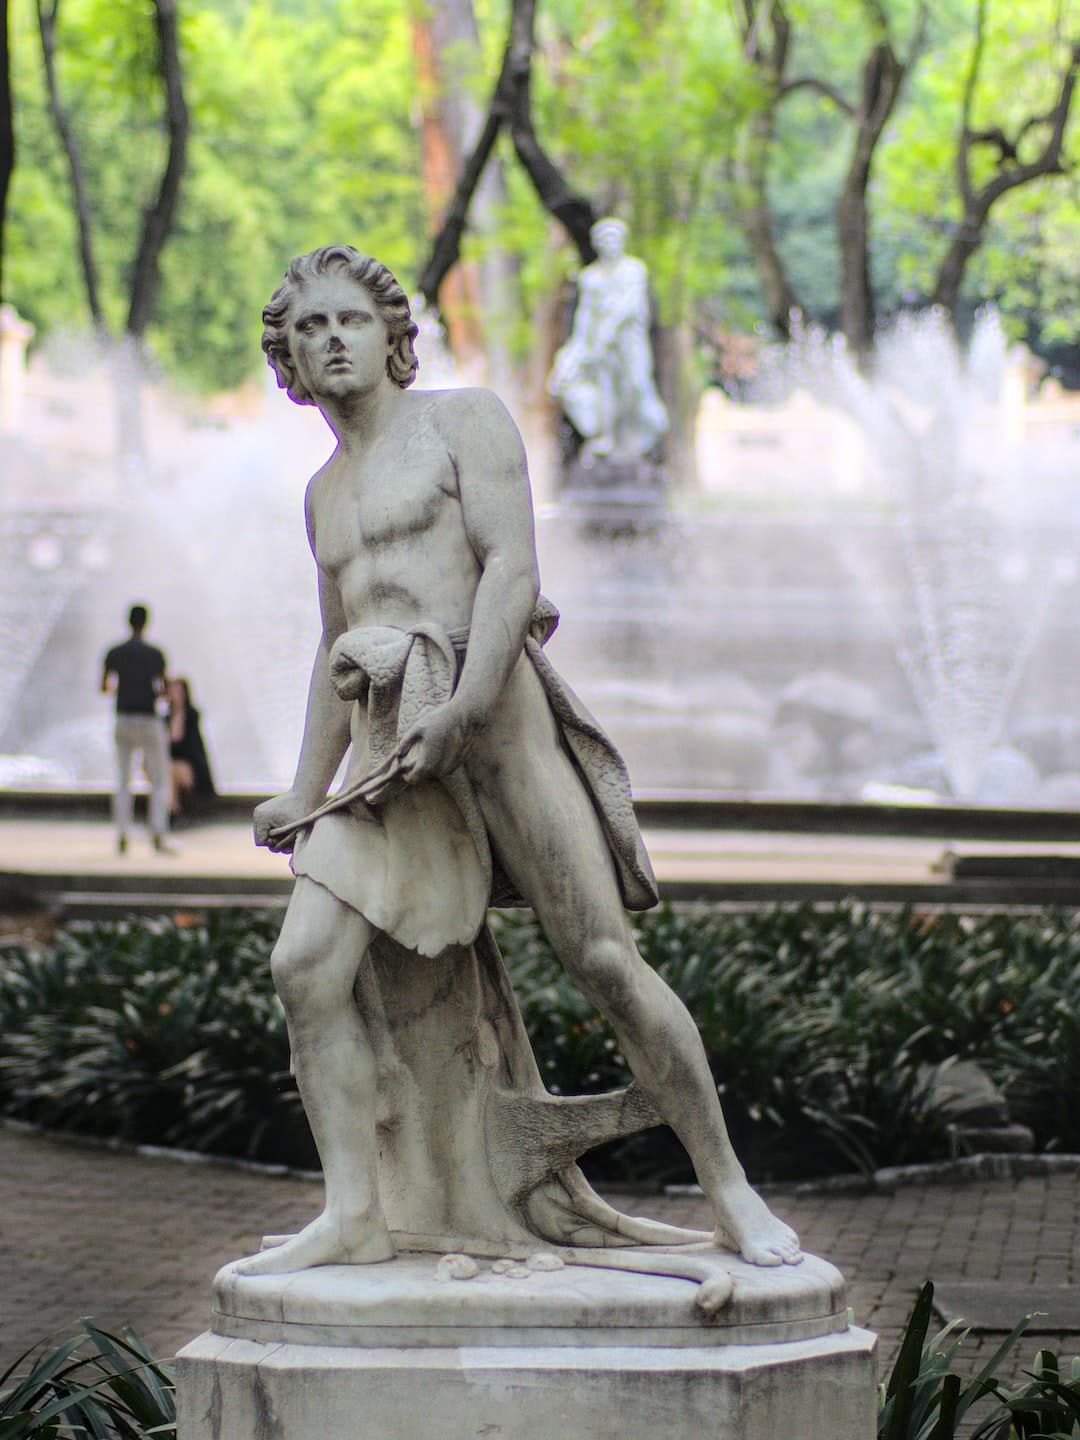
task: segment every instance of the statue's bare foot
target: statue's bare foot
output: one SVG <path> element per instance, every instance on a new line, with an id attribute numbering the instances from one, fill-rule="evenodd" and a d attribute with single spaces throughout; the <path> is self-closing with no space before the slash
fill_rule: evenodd
<path id="1" fill-rule="evenodd" d="M 283 1274 L 325 1265 L 376 1263 L 393 1258 L 395 1251 L 390 1235 L 383 1222 L 373 1223 L 369 1215 L 362 1220 L 346 1219 L 328 1212 L 324 1212 L 297 1234 L 289 1237 L 271 1237 L 277 1243 L 235 1265 L 235 1272 L 244 1275 Z"/>
<path id="2" fill-rule="evenodd" d="M 745 1181 L 724 1188 L 719 1198 L 718 1211 L 720 1216 L 716 1229 L 716 1244 L 733 1250 L 750 1263 L 764 1267 L 799 1263 L 802 1257 L 798 1236 L 791 1228 L 772 1213 L 762 1199 Z"/>

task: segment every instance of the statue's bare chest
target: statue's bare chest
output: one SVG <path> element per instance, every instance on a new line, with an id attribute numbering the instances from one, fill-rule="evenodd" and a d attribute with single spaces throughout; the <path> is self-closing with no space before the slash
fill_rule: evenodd
<path id="1" fill-rule="evenodd" d="M 448 511 L 458 511 L 456 475 L 444 448 L 411 446 L 392 460 L 374 457 L 361 465 L 343 467 L 331 476 L 316 501 L 315 520 L 316 551 L 320 565 L 332 575 L 364 558 L 376 561 L 380 555 L 422 545 L 422 539 L 446 523 Z"/>

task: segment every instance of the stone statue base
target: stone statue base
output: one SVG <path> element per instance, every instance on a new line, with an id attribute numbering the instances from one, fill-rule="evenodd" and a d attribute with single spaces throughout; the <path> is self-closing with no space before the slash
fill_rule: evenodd
<path id="1" fill-rule="evenodd" d="M 589 465 L 583 464 L 580 455 L 566 463 L 563 473 L 562 503 L 588 530 L 599 533 L 615 533 L 649 531 L 659 528 L 668 521 L 663 472 L 658 462 L 643 458 L 631 461 L 618 461 L 595 457 Z"/>
<path id="2" fill-rule="evenodd" d="M 705 1440 L 774 1440 L 797 1429 L 801 1440 L 868 1440 L 875 1427 L 874 1335 L 848 1326 L 842 1277 L 831 1265 L 809 1255 L 797 1266 L 765 1270 L 724 1255 L 734 1288 L 720 1312 L 707 1319 L 696 1300 L 697 1285 L 681 1278 L 603 1268 L 623 1255 L 634 1265 L 663 1258 L 636 1249 L 602 1254 L 596 1267 L 540 1253 L 527 1262 L 409 1254 L 379 1266 L 325 1267 L 282 1276 L 243 1277 L 227 1266 L 216 1279 L 213 1330 L 191 1342 L 178 1356 L 178 1440 L 421 1440 L 472 1440 L 484 1434 L 507 1440 Z"/>

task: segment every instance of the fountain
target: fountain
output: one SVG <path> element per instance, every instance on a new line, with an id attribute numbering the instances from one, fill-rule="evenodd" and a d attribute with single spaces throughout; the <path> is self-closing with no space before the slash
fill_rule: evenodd
<path id="1" fill-rule="evenodd" d="M 865 377 L 842 344 L 811 331 L 797 337 L 786 365 L 826 401 L 854 417 L 865 440 L 878 503 L 887 522 L 873 543 L 844 543 L 841 553 L 885 623 L 937 753 L 927 761 L 926 778 L 937 783 L 941 771 L 953 797 L 968 802 L 996 793 L 1001 765 L 1023 766 L 1023 756 L 1003 754 L 999 747 L 1028 663 L 1061 587 L 1077 579 L 1076 560 L 1065 528 L 1069 517 L 1065 474 L 1037 474 L 1023 439 L 1023 398 L 1009 374 L 1007 342 L 995 311 L 985 310 L 978 318 L 965 354 L 944 314 L 933 310 L 903 317 L 882 336 L 874 357 L 872 378 Z"/>
<path id="2" fill-rule="evenodd" d="M 875 382 L 865 382 L 837 350 L 818 339 L 802 381 L 820 397 L 738 406 L 707 396 L 699 431 L 702 490 L 673 499 L 665 526 L 610 535 L 590 533 L 541 474 L 537 530 L 544 588 L 568 616 L 551 644 L 554 661 L 613 735 L 641 788 L 809 799 L 911 795 L 1024 804 L 1073 804 L 1080 793 L 1080 641 L 1070 597 L 1080 512 L 1066 488 L 1080 452 L 1080 417 L 1065 399 L 1021 407 L 996 323 L 984 319 L 965 358 L 934 318 L 912 318 L 884 341 Z M 307 476 L 329 441 L 317 414 L 276 403 L 271 376 L 226 407 L 186 407 L 150 390 L 151 481 L 122 497 L 111 468 L 108 388 L 86 363 L 62 373 L 39 354 L 27 375 L 20 418 L 0 435 L 0 783 L 107 790 L 111 774 L 109 703 L 97 691 L 100 656 L 121 634 L 128 603 L 145 599 L 172 671 L 190 677 L 219 783 L 227 791 L 269 791 L 289 781 L 302 725 L 303 691 L 317 632 L 313 564 L 296 521 Z M 422 380 L 435 378 L 421 337 Z"/>

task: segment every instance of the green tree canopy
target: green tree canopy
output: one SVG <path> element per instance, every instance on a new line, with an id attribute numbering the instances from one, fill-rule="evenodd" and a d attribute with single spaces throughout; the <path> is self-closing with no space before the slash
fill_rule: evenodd
<path id="1" fill-rule="evenodd" d="M 292 254 L 334 238 L 358 237 L 406 274 L 416 265 L 422 236 L 416 142 L 410 115 L 412 77 L 406 20 L 395 0 L 338 1 L 312 12 L 267 0 L 222 5 L 181 0 L 181 36 L 191 117 L 189 168 L 176 230 L 163 255 L 160 299 L 148 333 L 151 349 L 164 366 L 202 387 L 233 386 L 250 373 L 259 356 L 259 312 Z M 143 211 L 161 165 L 160 97 L 146 49 L 154 40 L 142 0 L 63 0 L 57 44 L 59 78 L 82 149 L 96 231 L 103 307 L 111 327 L 123 324 L 125 286 Z M 90 322 L 78 273 L 76 239 L 65 165 L 48 113 L 39 45 L 29 16 L 21 15 L 14 48 L 20 163 L 14 178 L 8 243 L 9 293 L 20 310 L 45 334 Z"/>
<path id="2" fill-rule="evenodd" d="M 412 0 L 177 0 L 190 128 L 187 169 L 176 226 L 161 257 L 161 285 L 147 340 L 168 371 L 204 388 L 238 384 L 258 363 L 259 311 L 291 254 L 341 238 L 373 250 L 410 283 L 418 277 L 429 249 L 418 117 Z M 731 0 L 539 0 L 532 77 L 533 112 L 538 138 L 568 180 L 598 210 L 619 212 L 651 273 L 662 320 L 713 332 L 751 330 L 769 319 L 746 230 L 747 194 L 740 168 L 748 128 L 775 96 L 750 49 L 780 2 L 737 9 Z M 879 313 L 926 302 L 961 213 L 955 161 L 979 8 L 985 9 L 981 59 L 968 111 L 971 130 L 1002 133 L 1024 158 L 1040 143 L 1040 130 L 1024 121 L 1050 109 L 1072 35 L 1063 0 L 945 0 L 929 8 L 927 30 L 871 161 L 867 194 L 873 298 Z M 783 0 L 791 35 L 787 78 L 798 82 L 777 109 L 765 171 L 776 249 L 801 307 L 812 317 L 834 323 L 841 314 L 835 207 L 851 159 L 852 119 L 837 99 L 855 102 L 867 54 L 885 20 L 901 54 L 918 31 L 919 0 Z M 164 142 L 150 0 L 61 0 L 57 37 L 58 79 L 84 158 L 106 319 L 121 328 L 142 215 L 160 176 Z M 8 203 L 5 293 L 43 336 L 87 323 L 67 169 L 50 116 L 32 7 L 12 7 L 12 59 L 19 160 Z M 1041 346 L 1077 344 L 1080 310 L 1074 274 L 1080 195 L 1072 172 L 1017 187 L 995 204 L 964 280 L 963 304 L 997 301 L 1013 331 Z M 465 255 L 496 244 L 517 260 L 520 350 L 534 343 L 537 311 L 580 264 L 576 251 L 551 224 L 503 136 L 508 199 L 496 233 L 465 238 Z M 483 107 L 501 64 L 509 0 L 474 0 L 484 64 L 471 57 L 460 78 Z M 973 182 L 980 185 L 1001 156 L 984 140 L 971 148 Z M 1063 150 L 1076 152 L 1075 105 Z"/>

